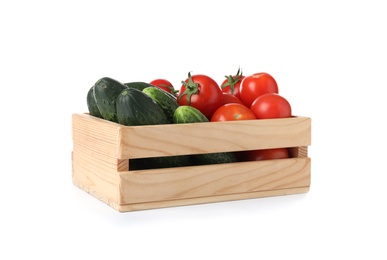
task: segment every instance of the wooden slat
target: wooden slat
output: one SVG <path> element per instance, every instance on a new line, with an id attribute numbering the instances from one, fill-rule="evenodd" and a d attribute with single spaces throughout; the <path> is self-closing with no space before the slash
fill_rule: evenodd
<path id="1" fill-rule="evenodd" d="M 309 187 L 301 187 L 297 188 L 293 188 L 272 190 L 264 191 L 252 192 L 248 192 L 237 194 L 231 194 L 205 197 L 182 199 L 151 202 L 129 204 L 117 205 L 111 205 L 119 211 L 122 212 L 144 210 L 160 208 L 201 204 L 219 202 L 238 200 L 247 199 L 260 198 L 274 196 L 290 195 L 295 194 L 305 193 L 309 191 Z"/>
<path id="2" fill-rule="evenodd" d="M 129 127 L 93 117 L 87 114 L 73 114 L 73 150 L 72 155 L 74 184 L 119 211 L 126 211 L 194 204 L 299 193 L 308 191 L 310 184 L 310 158 L 308 158 L 308 147 L 311 142 L 311 119 L 306 117 L 295 117 L 283 119 L 257 120 L 210 123 Z M 128 159 L 137 158 L 245 150 L 265 149 L 278 147 L 290 147 L 292 158 L 288 159 L 238 163 L 136 171 L 128 171 Z"/>
<path id="3" fill-rule="evenodd" d="M 118 159 L 119 155 L 120 139 L 120 135 L 121 125 L 91 116 L 87 114 L 72 114 L 72 133 L 73 143 L 81 145 L 89 149 L 97 152 L 101 154 L 109 156 Z"/>
<path id="4" fill-rule="evenodd" d="M 74 184 L 91 194 L 98 197 L 101 200 L 108 204 L 119 204 L 119 175 L 117 171 L 117 159 L 113 159 L 109 157 L 98 156 L 98 154 L 81 146 L 75 146 L 72 155 L 72 177 Z"/>
<path id="5" fill-rule="evenodd" d="M 311 142 L 311 119 L 306 117 L 296 117 L 280 119 L 235 121 L 188 124 L 175 124 L 140 126 L 125 126 L 85 114 L 73 114 L 73 143 L 80 143 L 88 148 L 118 159 L 123 159 L 178 155 L 233 151 L 237 151 L 283 147 L 309 146 Z"/>
<path id="6" fill-rule="evenodd" d="M 237 151 L 283 147 L 309 146 L 311 142 L 311 122 L 310 118 L 304 117 L 293 117 L 292 118 L 261 120 L 252 120 L 187 124 L 166 125 L 133 127 L 124 127 L 121 131 L 121 145 L 119 155 L 119 159 L 132 158 L 167 156 L 190 154 L 196 154 L 218 152 Z"/>
<path id="7" fill-rule="evenodd" d="M 310 185 L 310 158 L 292 158 L 290 159 L 272 160 L 252 162 L 187 167 L 152 170 L 148 170 L 125 172 L 121 172 L 121 204 L 128 204 L 144 202 L 159 201 L 214 196 L 250 192 L 292 188 L 302 187 L 306 187 Z"/>

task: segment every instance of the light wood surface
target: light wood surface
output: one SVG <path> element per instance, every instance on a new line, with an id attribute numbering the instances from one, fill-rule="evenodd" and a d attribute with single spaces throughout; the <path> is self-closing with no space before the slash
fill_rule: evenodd
<path id="1" fill-rule="evenodd" d="M 292 194 L 309 191 L 311 162 L 307 154 L 311 139 L 311 118 L 302 117 L 274 120 L 254 120 L 242 122 L 206 123 L 183 125 L 167 125 L 128 127 L 84 114 L 73 114 L 73 150 L 72 154 L 73 170 L 72 177 L 75 185 L 112 207 L 120 212 L 184 205 Z M 290 147 L 292 158 L 286 159 L 211 165 L 201 165 L 186 167 L 132 171 L 128 170 L 128 161 L 132 158 L 150 157 L 167 155 L 194 154 L 200 153 L 274 148 L 275 147 Z"/>
<path id="2" fill-rule="evenodd" d="M 311 140 L 311 119 L 307 117 L 296 117 L 280 119 L 234 121 L 224 122 L 214 122 L 190 124 L 175 124 L 140 126 L 126 126 L 93 117 L 87 114 L 73 114 L 73 140 L 99 152 L 120 159 L 125 159 L 164 156 L 233 151 L 238 151 L 284 147 L 310 146 Z"/>
<path id="3" fill-rule="evenodd" d="M 138 203 L 118 205 L 111 205 L 116 209 L 121 212 L 152 209 L 169 207 L 182 206 L 220 202 L 240 200 L 260 198 L 276 196 L 290 195 L 295 194 L 307 193 L 309 191 L 309 187 L 303 187 L 299 188 L 282 189 L 264 191 L 252 192 L 247 192 L 235 194 L 222 195 L 205 197 L 189 198 L 187 199 L 169 200 L 153 202 Z"/>
<path id="4" fill-rule="evenodd" d="M 135 203 L 152 201 L 182 199 L 188 198 L 203 197 L 261 191 L 299 187 L 308 187 L 310 184 L 310 158 L 290 158 L 292 159 L 258 161 L 227 164 L 195 166 L 191 167 L 173 168 L 148 170 L 129 172 L 121 172 L 121 197 L 122 203 Z"/>

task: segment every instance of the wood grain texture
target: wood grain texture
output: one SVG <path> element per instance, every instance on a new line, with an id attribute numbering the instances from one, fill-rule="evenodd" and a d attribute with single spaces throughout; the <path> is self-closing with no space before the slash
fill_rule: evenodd
<path id="1" fill-rule="evenodd" d="M 119 204 L 119 187 L 120 177 L 117 172 L 117 168 L 118 160 L 113 158 L 101 155 L 79 145 L 75 145 L 72 154 L 72 177 L 74 184 L 91 194 L 96 195 L 107 204 Z"/>
<path id="2" fill-rule="evenodd" d="M 309 192 L 309 187 L 301 187 L 297 188 L 281 189 L 264 191 L 252 192 L 247 192 L 236 194 L 231 194 L 214 196 L 193 198 L 184 199 L 170 200 L 151 202 L 138 203 L 117 205 L 109 205 L 121 212 L 135 211 L 153 209 L 170 207 L 183 206 L 220 202 L 240 200 L 260 198 L 275 196 L 280 196 L 297 194 Z"/>
<path id="3" fill-rule="evenodd" d="M 311 141 L 311 119 L 304 117 L 295 117 L 283 119 L 191 124 L 128 127 L 91 116 L 87 114 L 73 114 L 73 125 L 72 178 L 75 185 L 117 210 L 122 212 L 127 211 L 224 201 L 301 193 L 309 191 L 310 181 L 310 159 L 308 155 L 308 147 Z M 288 159 L 209 165 L 135 171 L 128 171 L 129 159 L 136 158 L 231 151 L 238 151 L 273 148 L 284 147 L 290 148 L 292 158 Z"/>
<path id="4" fill-rule="evenodd" d="M 272 160 L 213 165 L 161 169 L 126 172 L 121 172 L 121 200 L 122 204 L 165 200 L 169 200 L 222 195 L 231 194 L 236 194 L 246 192 L 262 191 L 300 187 L 306 187 L 310 185 L 310 158 L 290 158 L 292 159 Z"/>
<path id="5" fill-rule="evenodd" d="M 109 199 L 110 198 L 106 197 L 103 191 L 104 190 L 99 189 L 95 190 L 92 186 L 84 185 L 86 184 L 76 178 L 73 178 L 73 184 L 82 190 L 86 192 L 97 199 L 120 212 L 129 211 L 133 211 L 128 208 L 128 210 L 122 210 L 124 209 L 117 201 Z"/>
<path id="6" fill-rule="evenodd" d="M 221 122 L 216 122 L 189 124 L 149 126 L 137 127 L 126 127 L 121 130 L 121 146 L 119 158 L 133 158 L 166 156 L 234 151 L 242 151 L 246 150 L 285 147 L 306 146 L 310 145 L 311 139 L 310 131 L 311 123 L 310 118 L 300 117 L 294 117 L 293 118 L 262 120 L 252 120 Z"/>
<path id="7" fill-rule="evenodd" d="M 101 154 L 115 158 L 118 158 L 119 155 L 120 139 L 119 137 L 122 126 L 113 122 L 112 122 L 88 115 L 89 114 L 72 114 L 72 135 L 73 143 L 76 144 L 81 145 L 100 154 Z"/>
<path id="8" fill-rule="evenodd" d="M 141 158 L 150 157 L 208 153 L 286 147 L 309 146 L 311 142 L 311 119 L 306 117 L 296 117 L 280 119 L 235 121 L 188 124 L 174 124 L 139 126 L 126 126 L 93 117 L 87 114 L 73 114 L 73 141 L 104 154 L 120 159 Z"/>
<path id="9" fill-rule="evenodd" d="M 301 158 L 308 157 L 308 147 L 306 146 L 302 146 L 298 147 L 293 147 L 289 148 L 289 153 L 290 157 L 295 158 Z"/>

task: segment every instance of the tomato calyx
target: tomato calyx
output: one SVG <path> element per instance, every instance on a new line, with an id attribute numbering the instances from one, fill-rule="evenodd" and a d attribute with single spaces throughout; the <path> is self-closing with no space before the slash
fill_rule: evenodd
<path id="1" fill-rule="evenodd" d="M 227 87 L 230 87 L 231 94 L 235 95 L 234 94 L 235 84 L 239 82 L 242 78 L 242 72 L 239 67 L 236 75 L 232 76 L 232 75 L 225 76 L 227 80 L 228 81 L 223 84 L 222 84 L 221 88 L 223 89 Z"/>
<path id="2" fill-rule="evenodd" d="M 175 97 L 176 95 L 179 91 L 180 90 L 175 90 L 173 86 L 170 86 L 166 84 L 159 84 L 159 86 L 165 88 L 169 90 L 171 94 L 173 94 Z"/>
<path id="3" fill-rule="evenodd" d="M 179 101 L 182 97 L 186 95 L 187 97 L 187 105 L 190 105 L 191 101 L 191 96 L 194 94 L 198 94 L 199 92 L 199 84 L 194 82 L 193 83 L 192 77 L 190 71 L 188 74 L 188 82 L 182 81 L 182 83 L 185 87 L 185 89 L 183 93 L 178 97 L 177 101 Z"/>

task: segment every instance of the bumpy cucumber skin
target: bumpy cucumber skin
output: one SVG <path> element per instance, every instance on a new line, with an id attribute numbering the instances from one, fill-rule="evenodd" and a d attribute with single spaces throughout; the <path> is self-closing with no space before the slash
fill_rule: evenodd
<path id="1" fill-rule="evenodd" d="M 176 97 L 159 88 L 155 87 L 147 87 L 142 90 L 142 92 L 143 92 L 157 102 L 158 104 L 163 110 L 167 118 L 170 123 L 173 123 L 173 116 L 175 111 L 179 106 L 179 105 L 176 100 Z"/>
<path id="2" fill-rule="evenodd" d="M 116 102 L 116 106 L 118 123 L 129 126 L 147 125 L 168 124 L 169 122 L 160 106 L 151 98 L 141 91 L 133 88 L 127 88 L 120 93 L 117 98 Z"/>
<path id="3" fill-rule="evenodd" d="M 116 100 L 119 94 L 125 89 L 127 89 L 127 87 L 118 81 L 109 77 L 105 77 L 100 79 L 96 82 L 94 86 L 93 91 L 97 106 L 100 112 L 104 119 L 115 122 L 118 122 L 117 117 L 116 104 Z"/>
<path id="4" fill-rule="evenodd" d="M 184 106 L 179 106 L 175 111 L 173 117 L 173 123 L 179 124 L 184 123 L 194 123 L 209 122 L 208 118 L 202 113 L 197 109 L 191 106 L 190 106 L 182 105 Z"/>
<path id="5" fill-rule="evenodd" d="M 94 95 L 94 89 L 93 91 L 94 86 L 92 86 L 89 90 L 87 94 L 87 105 L 89 112 L 90 115 L 100 118 L 104 118 L 103 117 L 100 112 L 97 106 Z"/>
<path id="6" fill-rule="evenodd" d="M 141 91 L 146 88 L 149 87 L 156 87 L 150 84 L 151 83 L 143 82 L 127 82 L 129 83 L 124 83 L 125 86 L 130 88 L 134 88 L 137 89 Z"/>

